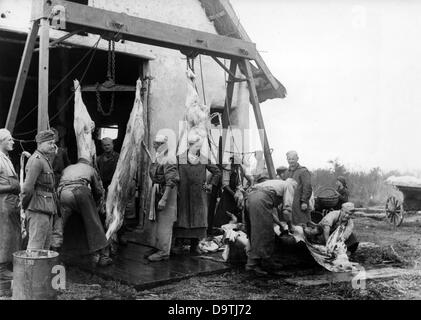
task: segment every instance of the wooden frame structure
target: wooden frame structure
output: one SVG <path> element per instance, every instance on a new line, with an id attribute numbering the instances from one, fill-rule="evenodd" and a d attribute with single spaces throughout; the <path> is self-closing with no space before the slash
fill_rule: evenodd
<path id="1" fill-rule="evenodd" d="M 245 81 L 235 77 L 237 68 L 240 64 L 244 70 L 250 93 L 250 100 L 254 111 L 258 129 L 263 130 L 264 134 L 261 138 L 266 164 L 270 179 L 275 177 L 275 171 L 264 124 L 251 67 L 250 60 L 255 60 L 258 65 L 262 64 L 262 60 L 256 49 L 255 44 L 249 41 L 209 33 L 158 22 L 111 11 L 101 9 L 62 0 L 33 0 L 32 18 L 32 27 L 27 37 L 6 123 L 6 128 L 13 132 L 27 77 L 38 33 L 40 38 L 39 53 L 38 123 L 37 125 L 38 131 L 45 130 L 48 126 L 48 93 L 49 49 L 50 45 L 49 32 L 52 19 L 62 19 L 65 26 L 63 30 L 70 33 L 59 40 L 53 41 L 53 45 L 75 34 L 78 30 L 101 35 L 105 38 L 112 38 L 118 35 L 119 39 L 158 46 L 197 54 L 212 56 L 216 61 L 218 57 L 231 60 L 230 70 L 225 69 L 229 74 L 226 103 L 224 107 L 223 122 L 223 127 L 228 129 L 229 123 L 228 117 L 231 106 L 234 85 L 235 81 Z M 263 72 L 269 80 L 274 79 L 264 64 Z M 276 89 L 276 80 L 271 82 Z M 225 137 L 223 141 L 225 147 Z"/>

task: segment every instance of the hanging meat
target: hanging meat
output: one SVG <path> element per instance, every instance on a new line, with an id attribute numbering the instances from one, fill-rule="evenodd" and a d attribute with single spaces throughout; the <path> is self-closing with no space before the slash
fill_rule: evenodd
<path id="1" fill-rule="evenodd" d="M 187 137 L 190 131 L 194 131 L 195 134 L 203 138 L 203 142 L 207 137 L 210 124 L 210 108 L 201 102 L 199 96 L 195 87 L 195 76 L 191 69 L 188 69 L 186 74 L 187 76 L 187 93 L 185 106 L 185 110 L 184 121 L 182 132 L 179 143 L 178 150 L 178 154 L 185 152 L 187 147 Z"/>
<path id="2" fill-rule="evenodd" d="M 141 99 L 141 90 L 142 84 L 139 79 L 136 84 L 136 92 L 134 104 L 127 125 L 126 133 L 115 172 L 113 176 L 112 181 L 109 187 L 106 202 L 106 219 L 107 231 L 106 236 L 108 240 L 118 231 L 122 224 L 126 207 L 130 198 L 130 189 L 136 176 L 137 170 L 140 165 L 141 142 L 143 139 L 144 134 L 143 107 Z"/>
<path id="3" fill-rule="evenodd" d="M 78 158 L 84 158 L 91 161 L 96 154 L 96 150 L 94 141 L 92 135 L 92 133 L 95 128 L 95 124 L 93 120 L 92 120 L 82 99 L 80 85 L 78 80 L 74 80 L 75 95 L 74 118 L 74 128 L 77 142 L 77 146 Z"/>

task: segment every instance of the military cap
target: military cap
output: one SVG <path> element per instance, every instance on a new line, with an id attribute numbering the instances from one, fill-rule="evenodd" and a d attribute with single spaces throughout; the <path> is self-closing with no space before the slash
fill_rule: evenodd
<path id="1" fill-rule="evenodd" d="M 50 130 L 45 130 L 40 132 L 36 135 L 35 139 L 37 143 L 40 143 L 52 140 L 55 140 L 55 135 L 54 131 Z"/>

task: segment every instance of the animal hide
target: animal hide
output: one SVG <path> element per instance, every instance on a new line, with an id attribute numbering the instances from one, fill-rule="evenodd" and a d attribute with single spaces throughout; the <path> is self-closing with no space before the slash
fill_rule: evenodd
<path id="1" fill-rule="evenodd" d="M 96 150 L 93 138 L 92 133 L 95 128 L 95 124 L 93 120 L 92 120 L 82 99 L 80 85 L 78 80 L 74 80 L 75 95 L 74 116 L 74 128 L 77 141 L 77 146 L 78 158 L 84 158 L 90 161 L 93 161 L 93 158 L 96 154 Z"/>
<path id="2" fill-rule="evenodd" d="M 182 154 L 187 150 L 188 142 L 188 136 L 199 136 L 202 141 L 206 141 L 210 126 L 210 108 L 201 102 L 195 86 L 195 76 L 192 70 L 188 69 L 186 74 L 187 76 L 187 93 L 185 107 L 184 122 L 178 148 L 177 154 Z M 202 154 L 206 154 L 206 152 L 202 152 Z"/>
<path id="3" fill-rule="evenodd" d="M 122 224 L 126 207 L 130 200 L 130 190 L 136 176 L 137 170 L 140 165 L 141 142 L 143 139 L 144 133 L 143 110 L 143 105 L 141 99 L 141 90 L 142 84 L 139 78 L 136 84 L 136 92 L 134 104 L 127 125 L 126 133 L 123 144 L 112 181 L 109 187 L 106 202 L 106 222 L 107 228 L 106 238 L 109 239 L 118 231 Z"/>

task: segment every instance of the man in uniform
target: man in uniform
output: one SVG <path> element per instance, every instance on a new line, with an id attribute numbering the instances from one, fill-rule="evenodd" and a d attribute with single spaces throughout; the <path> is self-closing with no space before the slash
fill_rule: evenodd
<path id="1" fill-rule="evenodd" d="M 21 192 L 22 207 L 26 212 L 28 232 L 28 249 L 49 249 L 54 217 L 57 213 L 54 172 L 50 162 L 51 154 L 56 151 L 54 131 L 46 130 L 36 134 L 37 149 L 30 158 L 26 166 L 26 178 Z"/>
<path id="2" fill-rule="evenodd" d="M 99 173 L 105 190 L 107 193 L 108 187 L 111 183 L 113 175 L 115 171 L 119 157 L 119 153 L 115 152 L 114 149 L 113 140 L 107 137 L 102 139 L 101 144 L 102 148 L 104 152 L 97 158 L 97 164 Z"/>
<path id="3" fill-rule="evenodd" d="M 311 175 L 307 168 L 302 166 L 298 162 L 299 158 L 296 151 L 290 151 L 286 154 L 289 167 L 286 176 L 295 180 L 298 184 L 294 194 L 294 199 L 292 207 L 292 222 L 294 225 L 305 224 L 310 221 L 310 199 L 312 195 Z"/>
<path id="4" fill-rule="evenodd" d="M 62 219 L 60 234 L 55 233 L 55 237 L 59 236 L 60 240 L 56 242 L 61 246 L 63 239 L 63 230 L 70 216 L 74 213 L 80 215 L 84 225 L 88 249 L 93 261 L 99 266 L 111 265 L 112 261 L 108 254 L 108 244 L 106 238 L 105 232 L 99 217 L 98 210 L 104 198 L 104 190 L 101 181 L 97 172 L 92 165 L 92 162 L 81 157 L 76 164 L 71 165 L 64 169 L 58 189 Z"/>

